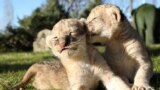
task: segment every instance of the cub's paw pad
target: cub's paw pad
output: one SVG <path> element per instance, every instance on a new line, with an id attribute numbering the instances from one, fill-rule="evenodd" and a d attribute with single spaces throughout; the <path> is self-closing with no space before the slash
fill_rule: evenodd
<path id="1" fill-rule="evenodd" d="M 142 87 L 137 86 L 133 86 L 131 90 L 155 90 L 151 87 L 144 87 L 140 86 Z"/>

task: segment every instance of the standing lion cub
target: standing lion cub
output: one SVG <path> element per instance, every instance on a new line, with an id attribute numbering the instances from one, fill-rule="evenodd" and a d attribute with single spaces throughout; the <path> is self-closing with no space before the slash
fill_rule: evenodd
<path id="1" fill-rule="evenodd" d="M 108 65 L 105 60 L 92 45 L 87 42 L 88 40 L 86 27 L 83 21 L 76 19 L 62 19 L 64 20 L 60 20 L 54 27 L 51 34 L 47 37 L 46 42 L 47 40 L 47 44 L 52 50 L 53 54 L 59 58 L 62 64 L 66 70 L 67 75 L 70 86 L 70 90 L 94 90 L 97 86 L 99 81 L 101 80 L 106 88 L 108 89 L 106 90 L 130 90 L 129 86 L 122 81 L 124 80 L 122 80 L 114 74 L 108 66 Z"/>
<path id="2" fill-rule="evenodd" d="M 151 61 L 144 44 L 141 39 L 136 30 L 133 30 L 131 26 L 125 17 L 117 6 L 109 4 L 103 4 L 105 5 L 100 5 L 95 7 L 90 13 L 87 19 L 87 22 L 89 30 L 92 35 L 92 39 L 91 42 L 100 42 L 105 44 L 106 46 L 105 59 L 106 57 L 107 62 L 114 72 L 120 76 L 121 78 L 129 83 L 133 83 L 132 90 L 151 90 L 151 88 L 149 85 L 150 78 L 152 75 L 152 65 Z"/>

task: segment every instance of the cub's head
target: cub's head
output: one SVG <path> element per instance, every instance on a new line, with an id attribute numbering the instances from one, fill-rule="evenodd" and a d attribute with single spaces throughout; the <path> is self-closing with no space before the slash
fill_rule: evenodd
<path id="1" fill-rule="evenodd" d="M 76 19 L 63 19 L 61 20 L 54 26 L 52 31 L 50 35 L 47 37 L 46 42 L 48 46 L 52 49 L 53 54 L 59 58 L 63 59 L 64 57 L 64 59 L 71 58 L 80 58 L 78 57 L 83 56 L 79 54 L 84 54 L 86 51 L 86 33 L 87 31 L 85 27 L 86 27 L 84 21 Z"/>
<path id="2" fill-rule="evenodd" d="M 120 9 L 117 6 L 109 4 L 104 4 L 102 5 L 96 6 L 96 7 L 92 9 L 88 17 L 87 18 L 87 25 L 90 32 L 94 35 L 96 35 L 108 38 L 112 38 L 113 34 L 116 35 L 115 32 L 116 31 L 117 33 L 120 27 L 118 26 L 121 24 L 123 16 Z"/>

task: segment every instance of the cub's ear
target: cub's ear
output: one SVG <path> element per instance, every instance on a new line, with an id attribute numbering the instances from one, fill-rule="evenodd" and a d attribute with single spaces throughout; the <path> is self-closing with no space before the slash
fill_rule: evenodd
<path id="1" fill-rule="evenodd" d="M 80 18 L 79 20 L 82 26 L 85 33 L 87 33 L 88 32 L 86 20 L 85 18 Z"/>
<path id="2" fill-rule="evenodd" d="M 80 18 L 80 21 L 86 23 L 86 19 L 84 18 Z"/>
<path id="3" fill-rule="evenodd" d="M 79 20 L 82 26 L 86 25 L 86 19 L 84 18 L 80 18 Z"/>
<path id="4" fill-rule="evenodd" d="M 48 35 L 46 38 L 46 43 L 47 47 L 52 48 L 52 35 Z"/>
<path id="5" fill-rule="evenodd" d="M 107 9 L 109 12 L 113 20 L 117 21 L 115 22 L 120 22 L 122 18 L 121 11 L 117 6 L 112 6 Z"/>

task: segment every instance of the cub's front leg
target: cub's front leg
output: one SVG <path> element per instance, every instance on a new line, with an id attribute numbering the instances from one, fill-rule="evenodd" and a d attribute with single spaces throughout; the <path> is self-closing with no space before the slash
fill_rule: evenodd
<path id="1" fill-rule="evenodd" d="M 86 84 L 78 80 L 78 78 L 76 78 L 70 82 L 71 88 L 70 86 L 71 90 L 89 90 L 89 88 L 85 85 Z M 81 80 L 83 80 L 82 78 Z M 85 80 L 85 79 L 84 78 L 84 80 Z"/>
<path id="2" fill-rule="evenodd" d="M 131 87 L 130 89 L 129 85 L 126 84 L 121 78 L 117 76 L 112 73 L 111 73 L 107 72 L 109 73 L 104 73 L 101 77 L 101 79 L 104 85 L 107 89 L 108 90 L 131 90 Z"/>
<path id="3" fill-rule="evenodd" d="M 71 90 L 89 90 L 89 88 L 88 88 L 84 85 L 80 85 L 79 84 L 71 86 Z"/>
<path id="4" fill-rule="evenodd" d="M 102 61 L 101 60 L 103 61 L 98 65 L 94 65 L 98 67 L 95 67 L 95 73 L 96 71 L 98 75 L 97 75 L 103 83 L 106 89 L 109 90 L 131 90 L 131 89 L 127 82 L 123 81 L 120 77 L 115 75 L 108 65 L 105 61 L 105 60 L 99 57 L 98 60 L 98 61 Z"/>
<path id="5" fill-rule="evenodd" d="M 132 90 L 154 90 L 149 84 L 150 77 L 152 76 L 151 72 L 152 74 L 152 68 L 151 70 L 152 66 L 150 62 L 149 64 L 149 60 L 148 63 L 144 61 L 145 60 L 139 60 L 140 67 L 138 69 L 134 79 L 134 83 L 132 87 Z M 143 61 L 143 64 L 142 62 Z"/>

